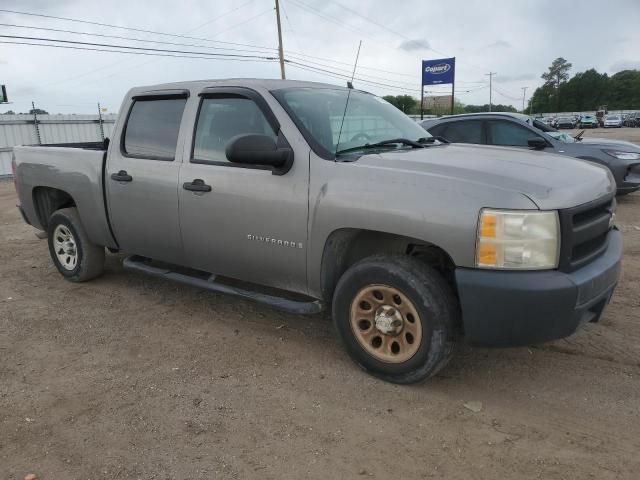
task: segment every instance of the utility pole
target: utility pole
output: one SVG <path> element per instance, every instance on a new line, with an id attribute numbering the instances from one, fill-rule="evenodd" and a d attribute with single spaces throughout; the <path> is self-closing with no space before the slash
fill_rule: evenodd
<path id="1" fill-rule="evenodd" d="M 285 69 L 283 49 L 282 35 L 281 26 L 280 13 L 279 4 L 279 0 L 275 0 L 275 7 L 277 23 L 278 39 L 279 45 L 278 49 L 279 53 L 280 66 L 281 72 L 281 78 L 285 80 Z"/>
<path id="2" fill-rule="evenodd" d="M 521 88 L 523 91 L 522 108 L 522 113 L 526 112 L 525 111 L 525 103 L 526 91 L 528 87 L 521 87 Z"/>
<path id="3" fill-rule="evenodd" d="M 497 73 L 495 72 L 490 72 L 487 74 L 485 74 L 485 76 L 489 76 L 490 82 L 490 86 L 489 84 L 490 89 L 489 102 L 489 112 L 493 111 L 492 110 L 492 77 Z"/>
<path id="4" fill-rule="evenodd" d="M 100 103 L 98 101 L 97 105 L 98 109 L 99 121 L 99 129 L 100 131 L 101 139 L 104 143 L 105 138 L 104 134 L 103 121 L 101 107 Z"/>
<path id="5" fill-rule="evenodd" d="M 37 114 L 35 104 L 32 100 L 33 121 L 38 142 L 38 144 L 42 144 L 42 141 L 39 127 L 38 122 Z"/>

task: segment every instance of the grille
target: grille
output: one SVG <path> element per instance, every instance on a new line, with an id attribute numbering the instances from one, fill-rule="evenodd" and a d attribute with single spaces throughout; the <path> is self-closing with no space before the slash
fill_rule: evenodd
<path id="1" fill-rule="evenodd" d="M 559 210 L 561 233 L 561 243 L 559 269 L 568 272 L 573 271 L 589 263 L 602 254 L 607 249 L 608 236 L 610 229 L 610 219 L 615 210 L 616 204 L 615 197 L 612 195 L 592 202 L 568 209 Z"/>

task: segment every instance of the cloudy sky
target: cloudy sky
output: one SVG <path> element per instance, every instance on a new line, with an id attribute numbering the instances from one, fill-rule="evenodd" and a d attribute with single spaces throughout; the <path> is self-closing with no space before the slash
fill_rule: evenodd
<path id="1" fill-rule="evenodd" d="M 321 81 L 343 85 L 350 72 L 360 39 L 362 44 L 355 86 L 379 94 L 420 94 L 420 60 L 456 56 L 457 97 L 466 104 L 488 104 L 488 71 L 495 71 L 493 101 L 521 107 L 523 86 L 529 95 L 541 84 L 540 75 L 556 57 L 563 56 L 573 64 L 573 73 L 591 68 L 612 74 L 626 68 L 640 68 L 640 0 L 576 1 L 542 0 L 395 0 L 281 0 L 285 56 L 292 62 L 286 66 L 288 78 Z M 273 0 L 101 0 L 0 0 L 0 9 L 51 16 L 41 17 L 0 11 L 0 83 L 5 84 L 13 105 L 1 106 L 0 113 L 10 108 L 23 113 L 32 103 L 52 113 L 94 113 L 98 102 L 116 113 L 123 95 L 130 86 L 194 79 L 236 77 L 280 77 L 279 63 L 255 57 L 276 57 L 277 37 Z M 53 43 L 7 36 L 30 37 L 191 52 L 166 54 L 207 58 L 179 58 L 13 44 L 4 42 Z M 77 48 L 120 49 L 115 47 L 56 43 Z M 52 16 L 113 25 L 108 26 L 57 19 Z M 212 53 L 243 57 L 213 57 Z M 85 33 L 64 33 L 59 29 Z M 175 35 L 158 35 L 149 31 Z"/>

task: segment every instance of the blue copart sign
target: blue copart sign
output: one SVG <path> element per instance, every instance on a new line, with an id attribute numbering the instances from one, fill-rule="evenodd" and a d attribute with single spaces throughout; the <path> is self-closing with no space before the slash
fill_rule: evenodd
<path id="1" fill-rule="evenodd" d="M 454 82 L 455 62 L 455 58 L 446 58 L 448 59 L 426 60 L 422 60 L 422 85 L 446 84 L 450 84 Z"/>

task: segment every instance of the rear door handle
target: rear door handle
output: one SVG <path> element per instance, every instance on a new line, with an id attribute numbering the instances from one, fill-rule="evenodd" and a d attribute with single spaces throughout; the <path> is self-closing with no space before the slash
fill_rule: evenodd
<path id="1" fill-rule="evenodd" d="M 117 173 L 115 173 L 111 174 L 111 179 L 115 181 L 122 182 L 131 182 L 133 177 L 126 172 L 127 171 L 121 170 Z"/>
<path id="2" fill-rule="evenodd" d="M 183 188 L 186 190 L 196 192 L 210 192 L 213 188 L 209 185 L 205 184 L 204 180 L 200 179 L 195 179 L 191 182 L 187 182 L 183 183 Z"/>

